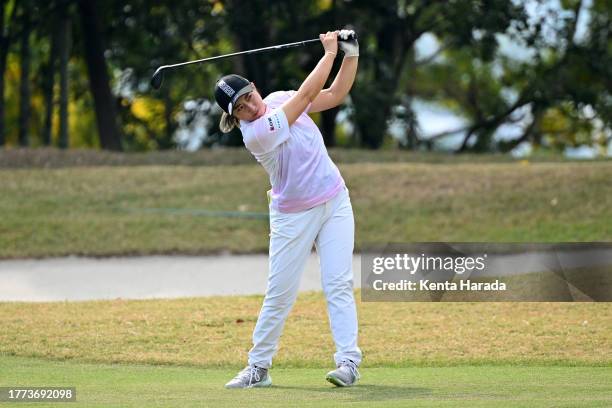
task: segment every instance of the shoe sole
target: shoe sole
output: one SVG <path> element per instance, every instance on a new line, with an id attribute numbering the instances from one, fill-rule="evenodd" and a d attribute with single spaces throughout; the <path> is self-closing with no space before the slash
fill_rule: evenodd
<path id="1" fill-rule="evenodd" d="M 353 385 L 351 384 L 347 384 L 338 378 L 332 375 L 327 374 L 329 375 L 326 376 L 326 380 L 331 383 L 338 387 L 345 387 Z"/>
<path id="2" fill-rule="evenodd" d="M 259 382 L 254 384 L 250 386 L 242 387 L 229 387 L 225 386 L 226 389 L 245 389 L 265 387 L 270 387 L 272 384 L 272 380 L 270 375 L 268 375 L 268 378 L 264 381 Z"/>

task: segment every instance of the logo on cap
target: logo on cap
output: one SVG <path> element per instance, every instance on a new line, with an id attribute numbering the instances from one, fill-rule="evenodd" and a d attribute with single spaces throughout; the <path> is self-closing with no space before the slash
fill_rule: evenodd
<path id="1" fill-rule="evenodd" d="M 220 80 L 218 83 L 218 87 L 222 89 L 230 98 L 235 94 L 235 92 L 224 80 Z"/>

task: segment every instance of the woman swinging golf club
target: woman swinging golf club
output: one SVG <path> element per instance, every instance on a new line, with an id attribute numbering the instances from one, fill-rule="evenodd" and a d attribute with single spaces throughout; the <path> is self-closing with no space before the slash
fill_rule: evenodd
<path id="1" fill-rule="evenodd" d="M 337 368 L 327 374 L 326 379 L 337 386 L 351 386 L 360 378 L 357 368 L 361 361 L 361 352 L 357 344 L 358 325 L 353 289 L 352 255 L 354 243 L 354 219 L 348 191 L 338 169 L 329 157 L 319 130 L 307 114 L 333 108 L 341 103 L 351 88 L 357 71 L 359 48 L 354 33 L 348 29 L 319 35 L 325 53 L 297 91 L 274 91 L 263 100 L 253 83 L 237 75 L 225 75 L 216 84 L 215 97 L 223 112 L 220 127 L 226 133 L 236 126 L 240 127 L 245 145 L 269 174 L 272 188 L 269 192 L 270 211 L 269 277 L 265 297 L 253 335 L 253 346 L 248 355 L 248 365 L 236 377 L 226 384 L 226 388 L 245 388 L 270 386 L 272 382 L 269 371 L 285 321 L 297 296 L 301 275 L 314 243 L 320 259 L 322 285 L 327 301 L 330 325 L 336 347 L 334 358 Z M 322 89 L 330 73 L 339 46 L 345 57 L 338 73 L 330 88 Z"/>

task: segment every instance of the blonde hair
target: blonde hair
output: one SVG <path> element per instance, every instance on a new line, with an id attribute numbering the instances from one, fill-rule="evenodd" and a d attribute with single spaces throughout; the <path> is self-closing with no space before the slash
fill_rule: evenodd
<path id="1" fill-rule="evenodd" d="M 224 133 L 228 133 L 232 131 L 235 127 L 240 127 L 240 123 L 238 119 L 235 117 L 231 115 L 226 112 L 223 112 L 220 121 L 219 126 L 220 130 Z"/>

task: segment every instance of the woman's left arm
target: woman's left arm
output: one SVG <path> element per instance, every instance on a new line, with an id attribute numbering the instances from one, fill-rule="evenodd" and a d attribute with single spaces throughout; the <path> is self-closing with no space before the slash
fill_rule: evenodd
<path id="1" fill-rule="evenodd" d="M 357 40 L 355 39 L 350 41 L 339 41 L 339 47 L 345 54 L 339 71 L 330 87 L 322 90 L 313 101 L 308 112 L 320 112 L 340 105 L 352 87 L 356 74 L 358 64 L 359 48 Z M 342 36 L 342 30 L 338 36 Z"/>

